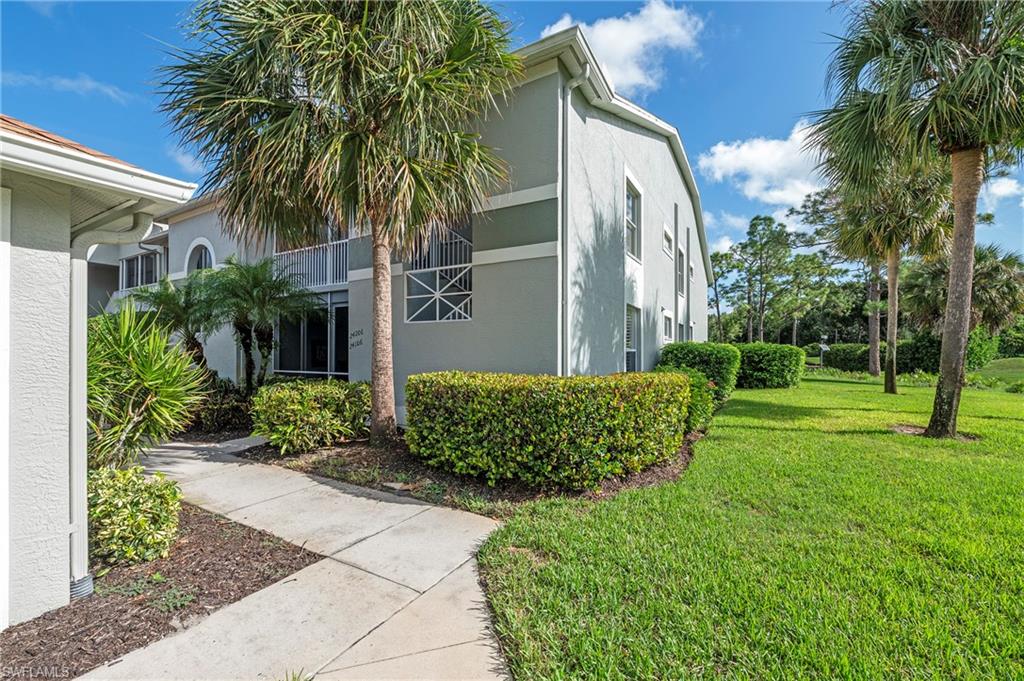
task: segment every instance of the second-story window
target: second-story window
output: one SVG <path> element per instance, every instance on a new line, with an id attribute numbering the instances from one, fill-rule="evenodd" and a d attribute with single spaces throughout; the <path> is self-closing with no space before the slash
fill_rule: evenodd
<path id="1" fill-rule="evenodd" d="M 627 181 L 626 186 L 625 207 L 625 244 L 627 253 L 638 259 L 640 258 L 642 213 L 641 196 L 639 192 L 632 184 Z"/>
<path id="2" fill-rule="evenodd" d="M 677 278 L 677 294 L 681 296 L 685 296 L 686 288 L 686 282 L 687 264 L 684 250 L 681 248 L 677 250 L 676 262 Z"/>
<path id="3" fill-rule="evenodd" d="M 471 321 L 473 297 L 472 268 L 473 245 L 471 224 L 467 224 L 459 228 L 445 227 L 437 230 L 414 253 L 406 264 L 405 291 L 406 323 Z"/>
<path id="4" fill-rule="evenodd" d="M 209 248 L 203 245 L 199 245 L 195 247 L 190 255 L 187 269 L 189 273 L 200 270 L 212 268 L 213 264 L 213 258 Z"/>
<path id="5" fill-rule="evenodd" d="M 159 276 L 159 261 L 157 253 L 149 252 L 126 258 L 121 261 L 121 288 L 132 288 L 156 283 Z"/>

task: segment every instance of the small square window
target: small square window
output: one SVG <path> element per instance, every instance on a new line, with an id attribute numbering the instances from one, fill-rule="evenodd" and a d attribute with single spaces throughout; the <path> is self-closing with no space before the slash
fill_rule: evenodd
<path id="1" fill-rule="evenodd" d="M 673 253 L 674 237 L 671 229 L 666 225 L 663 231 L 663 251 L 671 258 Z"/>
<path id="2" fill-rule="evenodd" d="M 671 313 L 663 309 L 663 340 L 668 341 L 672 341 L 673 339 L 674 324 Z"/>
<path id="3" fill-rule="evenodd" d="M 627 253 L 638 259 L 640 258 L 641 236 L 640 231 L 642 222 L 641 201 L 641 195 L 632 184 L 627 181 L 625 201 L 626 206 L 625 215 L 625 242 Z"/>

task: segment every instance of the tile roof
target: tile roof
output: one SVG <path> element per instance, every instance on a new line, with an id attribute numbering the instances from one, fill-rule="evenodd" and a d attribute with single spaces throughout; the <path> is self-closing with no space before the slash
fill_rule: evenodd
<path id="1" fill-rule="evenodd" d="M 124 161 L 82 145 L 73 141 L 24 122 L 7 115 L 0 114 L 0 130 L 6 131 L 58 146 L 62 148 L 86 154 L 90 156 L 119 164 L 130 168 L 135 167 Z"/>

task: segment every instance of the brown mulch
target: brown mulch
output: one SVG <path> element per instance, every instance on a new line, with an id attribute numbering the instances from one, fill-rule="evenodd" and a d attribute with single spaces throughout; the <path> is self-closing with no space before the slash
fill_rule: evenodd
<path id="1" fill-rule="evenodd" d="M 656 485 L 678 479 L 685 470 L 692 456 L 692 444 L 701 436 L 693 434 L 673 459 L 634 474 L 606 480 L 596 489 L 579 492 L 532 487 L 523 483 L 506 481 L 490 487 L 484 479 L 447 472 L 428 465 L 411 453 L 401 439 L 389 447 L 374 447 L 364 440 L 349 442 L 334 448 L 324 449 L 296 456 L 282 456 L 277 448 L 268 443 L 237 454 L 248 459 L 392 493 L 410 496 L 427 502 L 449 506 L 500 519 L 507 517 L 523 502 L 550 497 L 579 497 L 591 499 L 604 499 L 629 489 Z"/>
<path id="2" fill-rule="evenodd" d="M 912 424 L 894 424 L 889 428 L 894 432 L 901 434 L 924 436 L 926 429 L 925 427 Z M 981 440 L 980 436 L 971 433 L 959 432 L 954 439 L 967 442 Z"/>
<path id="3" fill-rule="evenodd" d="M 0 679 L 72 678 L 174 632 L 193 625 L 217 609 L 269 585 L 319 560 L 320 556 L 279 539 L 184 503 L 179 520 L 179 535 L 167 558 L 127 567 L 116 567 L 95 581 L 95 594 L 0 632 Z"/>

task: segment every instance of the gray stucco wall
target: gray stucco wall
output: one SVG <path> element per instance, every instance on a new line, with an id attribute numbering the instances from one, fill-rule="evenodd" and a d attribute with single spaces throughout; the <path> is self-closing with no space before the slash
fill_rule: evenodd
<path id="1" fill-rule="evenodd" d="M 119 289 L 119 267 L 114 265 L 108 265 L 95 262 L 88 262 L 88 311 L 90 316 L 102 313 L 108 304 L 112 294 Z"/>
<path id="2" fill-rule="evenodd" d="M 9 564 L 9 617 L 12 624 L 65 604 L 69 601 L 69 445 L 68 441 L 69 367 L 70 194 L 68 186 L 11 172 L 3 172 L 2 185 L 11 190 L 10 342 L 10 422 L 9 499 L 4 500 L 9 510 Z"/>
<path id="3" fill-rule="evenodd" d="M 675 338 L 680 321 L 686 320 L 686 311 L 676 314 L 675 250 L 680 243 L 686 245 L 686 229 L 691 231 L 691 253 L 686 254 L 696 267 L 688 301 L 690 318 L 696 322 L 694 339 L 706 339 L 706 289 L 691 199 L 666 138 L 589 104 L 578 90 L 573 93 L 569 122 L 570 137 L 569 236 L 566 252 L 569 274 L 570 367 L 577 373 L 605 373 L 624 370 L 624 320 L 626 303 L 641 309 L 641 369 L 654 367 L 660 348 L 666 342 L 663 331 L 663 310 L 672 315 Z M 624 243 L 624 205 L 627 173 L 641 193 L 641 257 L 639 262 L 626 254 Z M 673 236 L 673 253 L 663 250 L 663 232 L 667 226 Z"/>
<path id="4" fill-rule="evenodd" d="M 451 369 L 531 373 L 553 373 L 557 372 L 555 288 L 556 264 L 553 256 L 473 266 L 473 319 L 469 321 L 436 323 L 406 323 L 405 318 L 404 295 L 404 275 L 392 277 L 393 331 L 396 394 L 398 405 L 404 405 L 404 385 L 409 375 L 422 372 Z M 371 280 L 365 279 L 350 283 L 349 354 L 352 380 L 369 380 L 372 319 L 371 314 Z"/>

